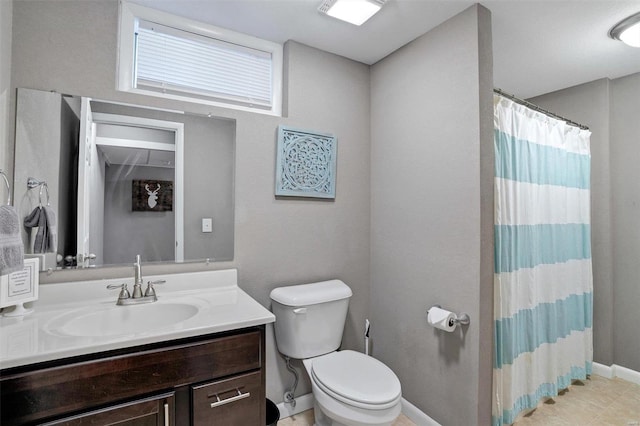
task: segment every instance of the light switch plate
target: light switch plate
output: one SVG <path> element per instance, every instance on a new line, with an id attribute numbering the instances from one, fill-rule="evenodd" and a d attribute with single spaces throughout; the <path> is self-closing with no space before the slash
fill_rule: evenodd
<path id="1" fill-rule="evenodd" d="M 212 231 L 212 218 L 202 218 L 202 232 L 205 233 L 211 233 Z"/>

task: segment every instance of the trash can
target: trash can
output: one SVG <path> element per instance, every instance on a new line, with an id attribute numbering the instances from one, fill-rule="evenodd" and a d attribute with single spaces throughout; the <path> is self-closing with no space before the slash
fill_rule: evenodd
<path id="1" fill-rule="evenodd" d="M 278 408 L 274 402 L 269 399 L 266 399 L 266 426 L 276 426 L 280 417 L 280 413 Z"/>

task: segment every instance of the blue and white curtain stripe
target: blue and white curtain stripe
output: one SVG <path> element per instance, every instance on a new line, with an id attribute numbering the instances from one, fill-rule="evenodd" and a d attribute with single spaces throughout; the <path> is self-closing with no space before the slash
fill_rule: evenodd
<path id="1" fill-rule="evenodd" d="M 493 388 L 493 426 L 511 424 L 521 411 L 535 407 L 542 398 L 554 396 L 576 379 L 584 379 L 592 371 L 592 293 L 593 289 L 590 230 L 590 133 L 516 103 L 499 95 L 494 95 L 495 191 L 495 260 L 494 293 L 495 346 Z"/>

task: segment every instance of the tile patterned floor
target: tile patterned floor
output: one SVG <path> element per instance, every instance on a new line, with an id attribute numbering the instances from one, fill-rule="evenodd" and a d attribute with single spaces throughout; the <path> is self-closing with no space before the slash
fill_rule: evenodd
<path id="1" fill-rule="evenodd" d="M 536 409 L 519 417 L 513 425 L 517 426 L 529 426 L 534 425 L 543 426 L 640 426 L 640 385 L 618 379 L 607 379 L 593 374 L 590 379 L 583 381 L 577 381 L 559 396 L 540 403 Z"/>
<path id="2" fill-rule="evenodd" d="M 513 426 L 640 426 L 640 386 L 620 379 L 608 379 L 594 375 L 583 382 L 577 381 L 557 397 L 540 403 L 536 409 L 519 417 Z M 279 421 L 277 426 L 312 426 L 314 421 L 313 410 L 309 410 Z M 413 422 L 402 414 L 395 422 L 393 426 L 416 426 Z"/>
<path id="3" fill-rule="evenodd" d="M 293 416 L 281 420 L 276 424 L 279 426 L 313 426 L 314 422 L 314 415 L 313 410 L 308 410 Z M 393 426 L 417 426 L 412 421 L 402 414 L 401 414 L 399 418 L 394 422 Z"/>

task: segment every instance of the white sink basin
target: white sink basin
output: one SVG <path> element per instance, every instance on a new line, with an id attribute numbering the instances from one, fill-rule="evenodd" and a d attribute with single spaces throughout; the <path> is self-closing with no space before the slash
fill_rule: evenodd
<path id="1" fill-rule="evenodd" d="M 192 317 L 198 313 L 198 307 L 194 305 L 185 303 L 151 303 L 149 304 L 122 306 L 103 306 L 93 309 L 85 308 L 66 313 L 56 318 L 48 324 L 48 328 L 53 334 L 81 337 L 90 337 L 97 336 L 102 337 L 124 335 L 171 327 Z"/>

